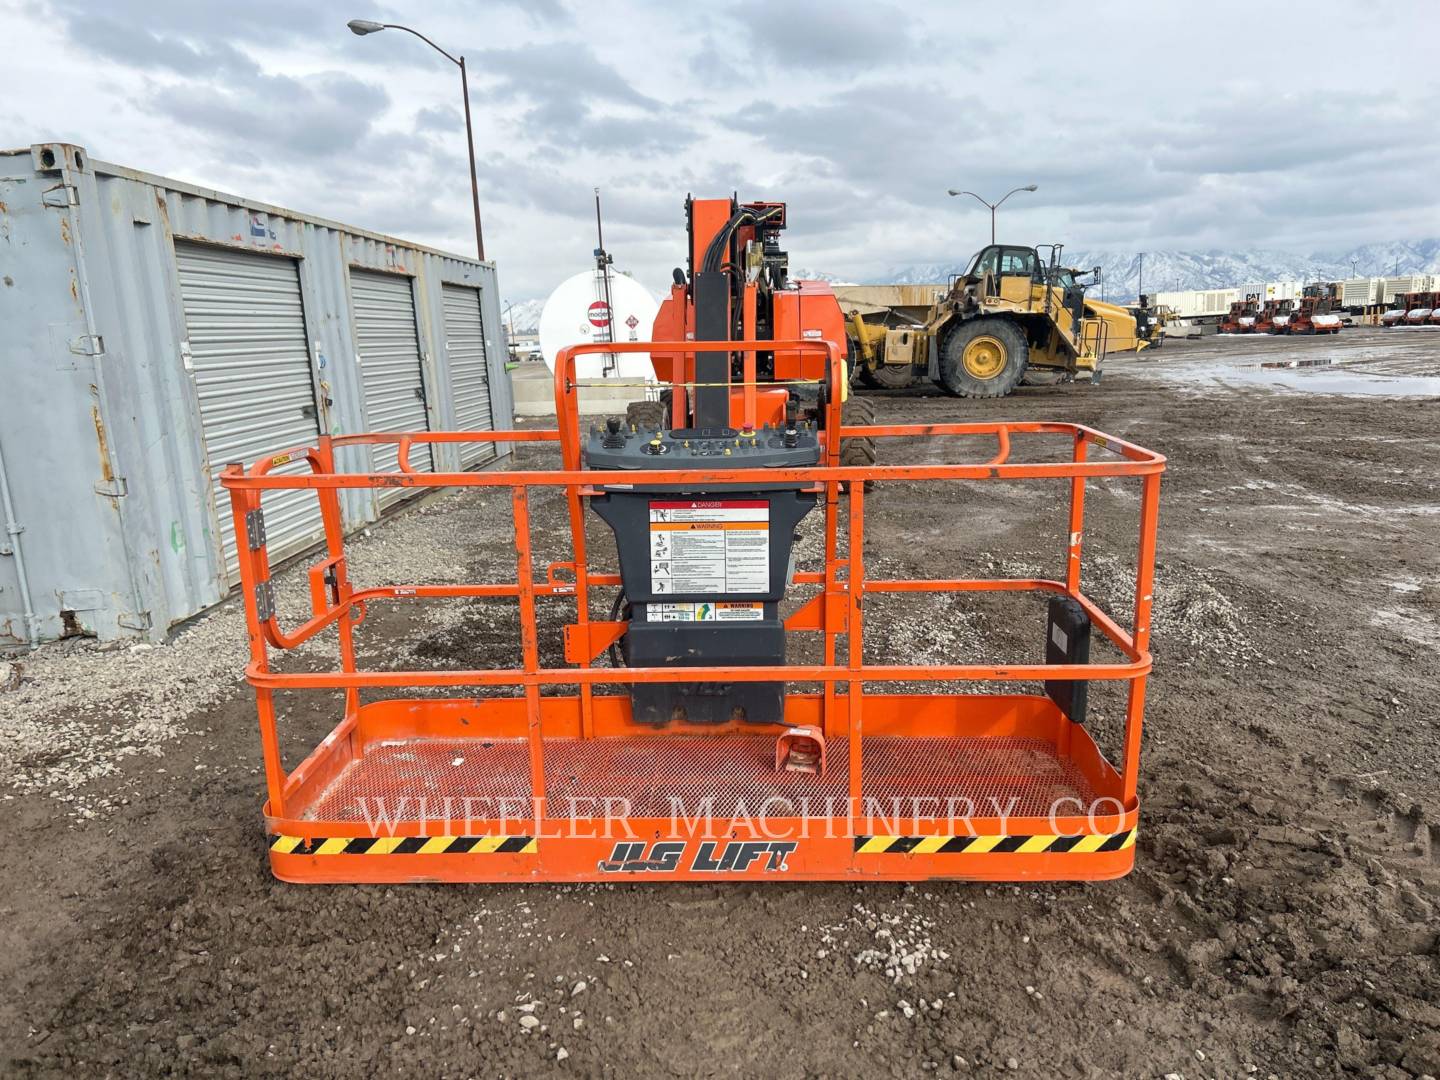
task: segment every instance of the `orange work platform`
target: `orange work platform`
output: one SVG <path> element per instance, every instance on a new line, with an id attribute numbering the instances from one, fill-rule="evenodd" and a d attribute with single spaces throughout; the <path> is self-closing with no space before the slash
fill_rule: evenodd
<path id="1" fill-rule="evenodd" d="M 247 677 L 256 691 L 268 797 L 264 812 L 272 870 L 288 882 L 331 882 L 793 879 L 1105 879 L 1125 874 L 1133 863 L 1157 513 L 1163 457 L 1083 426 L 1058 423 L 985 423 L 843 427 L 840 392 L 823 399 L 820 466 L 602 472 L 583 468 L 573 362 L 581 352 L 663 351 L 691 355 L 707 346 L 691 342 L 576 345 L 556 360 L 556 430 L 369 434 L 331 437 L 222 474 L 231 493 L 250 643 Z M 824 509 L 824 567 L 794 574 L 785 633 L 819 635 L 819 662 L 745 667 L 616 667 L 604 658 L 628 623 L 592 616 L 593 590 L 619 587 L 617 571 L 592 569 L 586 545 L 586 497 L 627 485 L 799 484 L 818 494 Z M 1069 480 L 1064 579 L 888 580 L 866 576 L 866 483 L 922 482 L 931 485 L 1060 478 Z M 386 486 L 504 489 L 513 515 L 516 562 L 509 580 L 479 584 L 354 586 L 346 568 L 339 491 Z M 865 596 L 880 593 L 1026 591 L 1072 598 L 1117 659 L 1108 662 L 921 665 L 865 661 Z M 354 649 L 369 604 L 417 599 L 505 598 L 517 603 L 520 629 L 514 669 L 457 671 L 360 671 Z M 1136 588 L 1128 629 L 1080 590 L 1086 481 L 1104 477 L 1133 477 L 1141 489 Z M 312 616 L 298 628 L 283 629 L 275 612 L 260 504 L 263 491 L 313 489 L 321 506 L 327 548 L 310 573 Z M 628 685 L 678 681 L 704 683 L 782 680 L 788 685 L 783 716 L 709 724 L 642 725 L 631 717 Z M 1107 761 L 1086 729 L 1044 693 L 892 693 L 893 683 L 1128 683 L 1123 739 L 1116 764 Z M 417 444 L 471 441 L 559 443 L 559 470 L 441 474 L 415 471 L 408 458 Z M 293 770 L 281 763 L 276 695 L 316 688 L 344 690 L 345 708 L 336 728 Z M 979 460 L 952 464 L 838 466 L 840 438 L 887 439 L 897 461 L 916 439 L 953 435 L 984 447 Z M 536 571 L 529 504 L 536 488 L 560 489 L 567 501 L 571 558 Z M 564 597 L 575 615 L 565 629 L 565 666 L 541 667 L 535 603 L 544 597 Z M 276 672 L 270 658 L 334 627 L 338 665 L 327 672 Z M 398 472 L 337 472 L 339 446 L 398 444 Z M 835 388 L 844 385 L 844 356 L 827 341 L 800 340 L 712 345 L 741 352 L 780 348 L 822 353 Z M 374 697 L 406 688 L 447 688 L 448 697 Z M 281 475 L 271 470 L 303 458 L 310 472 Z"/>

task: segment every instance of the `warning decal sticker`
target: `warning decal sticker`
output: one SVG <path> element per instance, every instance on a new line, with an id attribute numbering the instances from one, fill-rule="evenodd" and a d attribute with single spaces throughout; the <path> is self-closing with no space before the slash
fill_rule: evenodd
<path id="1" fill-rule="evenodd" d="M 764 619 L 763 603 L 705 602 L 682 603 L 651 603 L 647 605 L 646 621 L 659 622 L 712 622 L 759 621 Z"/>
<path id="2" fill-rule="evenodd" d="M 649 535 L 652 591 L 657 594 L 727 594 L 768 592 L 770 579 L 767 500 L 652 500 L 649 505 Z"/>

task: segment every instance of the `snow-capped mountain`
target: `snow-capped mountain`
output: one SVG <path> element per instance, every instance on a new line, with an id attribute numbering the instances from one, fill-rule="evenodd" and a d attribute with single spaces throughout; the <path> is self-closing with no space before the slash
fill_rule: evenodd
<path id="1" fill-rule="evenodd" d="M 1368 244 L 1347 251 L 1316 253 L 1307 255 L 1278 251 L 1152 251 L 1144 253 L 1143 261 L 1138 253 L 1064 249 L 1061 260 L 1064 265 L 1086 269 L 1100 265 L 1104 291 L 1107 299 L 1134 299 L 1142 285 L 1147 292 L 1234 287 L 1251 282 L 1337 280 L 1356 277 L 1440 272 L 1440 238 L 1417 241 Z M 952 263 L 917 264 L 893 268 L 876 281 L 887 283 L 944 282 L 949 275 L 964 272 L 965 260 Z"/>
<path id="2" fill-rule="evenodd" d="M 1357 277 L 1440 273 L 1440 238 L 1363 245 L 1347 251 L 1307 254 L 1269 250 L 1229 251 L 1194 251 L 1158 250 L 1139 253 L 1065 248 L 1060 259 L 1064 265 L 1086 269 L 1101 266 L 1101 285 L 1094 294 L 1116 301 L 1134 300 L 1142 286 L 1148 292 L 1237 287 L 1261 282 L 1335 280 Z M 965 270 L 972 251 L 951 262 L 913 263 L 858 276 L 863 283 L 879 284 L 939 283 Z M 516 333 L 535 333 L 545 300 L 531 299 L 513 303 L 508 315 Z M 789 275 L 792 279 L 825 281 L 838 285 L 855 284 L 857 275 L 839 275 L 816 269 L 793 267 Z"/>
<path id="3" fill-rule="evenodd" d="M 539 321 L 545 302 L 544 298 L 517 301 L 501 307 L 505 311 L 507 332 L 512 330 L 518 334 L 533 334 L 538 332 Z"/>
<path id="4" fill-rule="evenodd" d="M 520 300 L 509 304 L 506 320 L 507 332 L 513 329 L 516 334 L 530 334 L 537 333 L 540 319 L 545 303 L 545 298 Z M 797 280 L 818 280 L 837 285 L 853 284 L 854 282 L 837 275 L 818 270 L 795 268 L 790 271 L 790 278 Z"/>
<path id="5" fill-rule="evenodd" d="M 788 279 L 802 281 L 820 281 L 835 285 L 852 285 L 857 283 L 840 275 L 829 273 L 821 270 L 798 267 L 791 267 L 788 271 Z"/>

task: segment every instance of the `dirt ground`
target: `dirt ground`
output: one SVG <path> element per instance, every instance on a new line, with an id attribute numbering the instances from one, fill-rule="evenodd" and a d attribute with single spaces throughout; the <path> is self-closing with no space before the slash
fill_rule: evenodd
<path id="1" fill-rule="evenodd" d="M 957 401 L 920 390 L 877 397 L 882 422 L 1001 417 L 1082 421 L 1166 454 L 1137 868 L 1125 879 L 1090 885 L 875 884 L 295 887 L 271 879 L 260 826 L 263 785 L 252 701 L 241 681 L 243 625 L 233 607 L 210 613 L 163 648 L 119 650 L 66 642 L 0 670 L 0 917 L 0 1071 L 9 1076 L 523 1076 L 546 1072 L 590 1076 L 900 1077 L 1001 1072 L 1026 1077 L 1440 1076 L 1440 393 L 1440 334 L 1351 330 L 1336 338 L 1203 340 L 1111 362 L 1099 386 L 1026 388 L 1005 402 Z M 957 492 L 908 484 L 874 491 L 867 516 L 868 551 L 887 575 L 1058 570 L 1064 525 L 1053 488 L 988 483 Z M 502 495 L 440 495 L 357 538 L 353 563 L 365 582 L 501 577 L 514 567 Z M 1034 654 L 1043 628 L 1035 611 L 924 599 L 873 613 L 869 649 L 937 660 Z M 362 630 L 364 659 L 388 667 L 512 662 L 514 622 L 492 604 L 391 607 Z M 1105 599 L 1120 595 L 1135 553 L 1136 487 L 1109 481 L 1091 485 L 1086 586 Z M 335 720 L 334 701 L 318 694 L 286 712 L 285 752 L 293 764 Z M 1100 693 L 1092 728 L 1114 756 L 1120 708 Z M 537 500 L 537 531 L 558 558 L 560 504 Z M 979 455 L 960 443 L 925 447 L 932 459 Z M 565 612 L 546 608 L 545 630 L 556 639 Z M 293 607 L 302 583 L 290 573 L 282 600 Z"/>

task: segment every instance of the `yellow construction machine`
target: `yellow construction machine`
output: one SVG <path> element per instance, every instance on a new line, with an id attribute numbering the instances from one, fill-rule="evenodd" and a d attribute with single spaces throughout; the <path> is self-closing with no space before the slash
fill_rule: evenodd
<path id="1" fill-rule="evenodd" d="M 1126 308 L 1086 298 L 1082 273 L 1060 265 L 1061 245 L 1048 245 L 1048 260 L 1035 248 L 992 244 L 976 254 L 965 272 L 944 286 L 872 286 L 838 287 L 834 290 L 847 316 L 847 334 L 854 380 L 864 387 L 902 388 L 925 376 L 954 396 L 1002 398 L 1027 379 L 1037 382 L 1072 381 L 1077 377 L 1098 381 L 1105 356 L 1112 351 L 1138 351 L 1150 343 L 1137 333 L 1136 320 Z"/>

